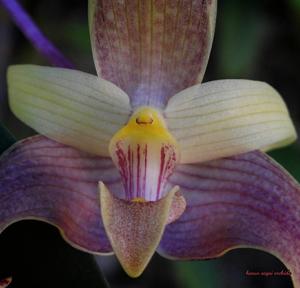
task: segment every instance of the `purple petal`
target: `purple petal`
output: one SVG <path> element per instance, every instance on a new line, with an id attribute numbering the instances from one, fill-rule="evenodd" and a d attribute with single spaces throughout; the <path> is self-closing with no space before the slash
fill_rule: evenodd
<path id="1" fill-rule="evenodd" d="M 19 142 L 6 152 L 0 159 L 0 233 L 10 224 L 23 219 L 33 219 L 45 221 L 58 227 L 67 241 L 77 248 L 94 253 L 106 253 L 111 252 L 111 247 L 105 233 L 101 219 L 98 190 L 98 181 L 102 179 L 111 190 L 120 190 L 122 186 L 118 172 L 109 158 L 95 157 L 75 149 L 58 143 L 41 136 L 36 136 Z"/>
<path id="2" fill-rule="evenodd" d="M 144 105 L 151 105 L 163 108 L 170 96 L 198 82 L 201 82 L 206 66 L 213 38 L 216 9 L 216 0 L 186 0 L 182 1 L 162 0 L 140 1 L 136 0 L 126 1 L 118 1 L 90 0 L 89 4 L 91 37 L 95 62 L 98 74 L 122 88 L 130 96 L 133 107 Z"/>
<path id="3" fill-rule="evenodd" d="M 300 247 L 299 243 L 300 235 L 300 187 L 290 175 L 273 160 L 261 152 L 258 151 L 196 165 L 179 165 L 176 171 L 170 178 L 170 186 L 179 185 L 187 203 L 187 209 L 179 220 L 167 226 L 159 249 L 160 253 L 168 257 L 184 259 L 198 259 L 213 258 L 222 255 L 230 249 L 250 246 L 270 252 L 280 258 L 291 271 L 295 286 L 300 284 Z"/>

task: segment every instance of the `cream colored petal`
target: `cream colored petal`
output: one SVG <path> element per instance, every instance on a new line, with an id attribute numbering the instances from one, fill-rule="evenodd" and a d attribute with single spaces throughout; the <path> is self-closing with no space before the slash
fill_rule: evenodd
<path id="1" fill-rule="evenodd" d="M 120 89 L 113 84 L 98 77 L 85 73 L 77 71 L 65 69 L 45 67 L 30 65 L 19 65 L 9 67 L 8 74 L 8 86 L 10 107 L 17 117 L 38 132 L 58 142 L 72 146 L 88 152 L 103 156 L 108 156 L 108 145 L 111 138 L 127 121 L 131 111 L 128 96 Z"/>
<path id="2" fill-rule="evenodd" d="M 296 133 L 285 104 L 278 92 L 269 85 L 262 82 L 246 80 L 220 80 L 197 85 L 189 88 L 177 94 L 171 98 L 165 111 L 165 115 L 169 130 L 174 136 L 180 145 L 181 151 L 181 163 L 191 163 L 200 162 L 233 155 L 259 149 L 264 151 L 282 146 L 290 143 L 296 139 Z"/>

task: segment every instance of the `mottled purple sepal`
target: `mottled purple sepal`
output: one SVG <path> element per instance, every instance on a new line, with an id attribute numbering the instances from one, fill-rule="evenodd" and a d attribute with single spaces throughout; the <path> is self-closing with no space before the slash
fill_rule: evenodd
<path id="1" fill-rule="evenodd" d="M 102 222 L 99 203 L 98 182 L 101 178 L 107 184 L 110 189 L 120 191 L 122 184 L 117 170 L 109 158 L 96 157 L 40 136 L 36 136 L 19 142 L 0 157 L 0 233 L 10 224 L 23 219 L 33 219 L 45 221 L 58 227 L 67 241 L 76 248 L 93 253 L 107 253 L 112 251 L 110 243 L 106 236 Z"/>
<path id="2" fill-rule="evenodd" d="M 132 0 L 128 1 L 124 0 L 119 1 L 89 0 L 90 24 L 91 36 L 94 58 L 98 74 L 122 88 L 130 97 L 134 107 L 142 105 L 153 105 L 157 107 L 163 107 L 172 95 L 202 80 L 209 54 L 213 37 L 217 0 L 186 0 L 182 1 L 168 0 L 158 0 L 144 1 Z"/>
<path id="3" fill-rule="evenodd" d="M 295 287 L 300 284 L 300 187 L 290 175 L 273 160 L 261 152 L 257 151 L 229 158 L 222 159 L 202 164 L 188 165 L 179 165 L 174 174 L 169 178 L 170 185 L 179 185 L 187 203 L 186 211 L 177 221 L 167 226 L 158 251 L 166 257 L 182 259 L 203 259 L 221 256 L 228 250 L 240 247 L 252 247 L 268 251 L 282 260 L 291 272 Z"/>

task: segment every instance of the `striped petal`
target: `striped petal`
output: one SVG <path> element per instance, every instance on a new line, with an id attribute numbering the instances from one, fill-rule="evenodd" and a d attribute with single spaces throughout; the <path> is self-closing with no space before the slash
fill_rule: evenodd
<path id="1" fill-rule="evenodd" d="M 234 155 L 259 149 L 264 151 L 286 145 L 290 143 L 296 139 L 296 133 L 292 123 L 286 106 L 278 92 L 266 83 L 246 80 L 220 80 L 193 86 L 179 93 L 170 99 L 165 112 L 166 119 L 169 130 L 179 143 L 181 150 L 181 163 L 195 163 Z"/>
<path id="2" fill-rule="evenodd" d="M 8 89 L 10 106 L 15 115 L 38 132 L 50 138 L 60 142 L 100 156 L 108 156 L 108 147 L 109 141 L 113 134 L 123 126 L 127 121 L 131 110 L 128 97 L 123 91 L 111 83 L 98 77 L 81 72 L 72 70 L 57 68 L 43 67 L 31 65 L 18 65 L 9 67 L 8 76 Z"/>
<path id="3" fill-rule="evenodd" d="M 282 260 L 291 272 L 295 287 L 300 287 L 300 230 L 299 226 L 300 220 L 300 187 L 286 171 L 266 155 L 258 151 L 209 162 L 204 164 L 184 165 L 178 165 L 176 171 L 170 178 L 170 186 L 179 185 L 182 192 L 187 201 L 187 208 L 183 215 L 175 222 L 167 226 L 159 250 L 161 254 L 167 257 L 179 259 L 201 259 L 214 258 L 222 255 L 232 249 L 242 247 L 252 247 L 268 251 Z"/>
<path id="4" fill-rule="evenodd" d="M 36 136 L 19 142 L 10 148 L 0 159 L 0 233 L 10 224 L 23 219 L 34 219 L 47 222 L 58 227 L 66 241 L 76 248 L 93 253 L 108 253 L 112 251 L 109 241 L 106 236 L 101 219 L 98 191 L 98 181 L 102 179 L 111 190 L 118 190 L 123 187 L 117 170 L 109 158 L 95 157 L 88 154 L 60 144 L 42 136 Z"/>
<path id="5" fill-rule="evenodd" d="M 181 1 L 169 0 L 149 0 L 145 1 L 133 0 L 128 1 L 124 0 L 119 1 L 89 0 L 89 14 L 90 30 L 94 59 L 98 73 L 102 77 L 116 84 L 129 94 L 133 106 L 150 105 L 161 107 L 165 105 L 169 97 L 197 82 L 201 82 L 207 63 L 211 47 L 214 31 L 217 0 L 185 0 Z"/>

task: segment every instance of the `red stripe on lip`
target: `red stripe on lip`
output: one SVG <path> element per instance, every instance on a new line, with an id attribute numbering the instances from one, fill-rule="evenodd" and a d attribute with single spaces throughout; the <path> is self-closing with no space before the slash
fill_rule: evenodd
<path id="1" fill-rule="evenodd" d="M 137 198 L 142 198 L 148 201 L 156 201 L 163 197 L 166 182 L 170 175 L 173 173 L 177 160 L 176 148 L 170 144 L 161 143 L 160 145 L 155 144 L 143 143 L 130 144 L 126 141 L 122 141 L 117 142 L 115 148 L 115 161 L 120 173 L 126 194 L 126 199 L 131 200 Z"/>

